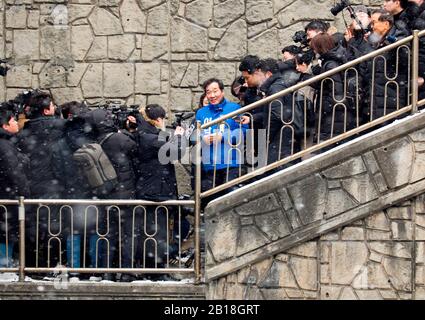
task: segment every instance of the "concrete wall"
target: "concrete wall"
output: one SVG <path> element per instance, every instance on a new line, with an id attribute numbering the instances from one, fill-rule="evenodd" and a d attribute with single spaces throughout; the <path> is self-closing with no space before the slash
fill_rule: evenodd
<path id="1" fill-rule="evenodd" d="M 309 1 L 305 0 L 261 0 L 85 0 L 0 0 L 0 57 L 10 58 L 15 65 L 6 78 L 0 78 L 0 99 L 11 98 L 24 88 L 35 88 L 50 89 L 59 103 L 74 99 L 79 100 L 86 99 L 90 104 L 106 100 L 118 100 L 128 103 L 159 103 L 173 110 L 189 110 L 198 103 L 201 90 L 200 85 L 208 77 L 217 76 L 223 79 L 227 89 L 237 74 L 238 62 L 246 53 L 257 54 L 263 57 L 279 57 L 282 46 L 292 43 L 291 37 L 295 31 L 302 29 L 308 19 L 321 18 L 332 22 L 334 18 L 329 12 L 334 0 Z M 376 5 L 382 1 L 364 0 L 367 5 Z M 341 27 L 341 15 L 336 22 Z"/>
<path id="2" fill-rule="evenodd" d="M 232 193 L 210 204 L 206 209 L 206 278 L 210 283 L 209 298 L 243 299 L 248 298 L 307 298 L 400 299 L 425 298 L 424 284 L 425 236 L 425 160 L 424 156 L 425 136 L 425 112 L 412 116 L 333 150 Z"/>

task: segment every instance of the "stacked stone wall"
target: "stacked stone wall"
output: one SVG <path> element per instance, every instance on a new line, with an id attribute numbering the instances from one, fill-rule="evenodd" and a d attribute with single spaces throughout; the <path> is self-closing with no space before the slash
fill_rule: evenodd
<path id="1" fill-rule="evenodd" d="M 209 286 L 208 297 L 215 299 L 425 299 L 425 180 L 424 153 L 425 131 L 424 127 L 425 113 L 421 113 L 403 119 L 316 157 L 277 173 L 231 193 L 209 204 L 205 210 L 206 232 L 206 258 L 205 275 Z"/>
<path id="2" fill-rule="evenodd" d="M 207 298 L 212 299 L 330 299 L 370 300 L 395 299 L 425 299 L 425 275 L 424 271 L 425 253 L 425 196 L 423 195 L 413 200 L 377 213 L 367 218 L 325 235 L 313 241 L 307 242 L 283 253 L 244 268 L 237 272 L 212 282 L 209 287 Z"/>
<path id="3" fill-rule="evenodd" d="M 9 59 L 14 65 L 5 78 L 0 78 L 0 99 L 11 99 L 22 89 L 39 88 L 51 90 L 58 103 L 73 100 L 87 100 L 91 105 L 113 99 L 129 104 L 159 103 L 174 111 L 190 110 L 197 104 L 202 91 L 200 84 L 212 75 L 222 78 L 230 98 L 229 86 L 236 76 L 239 60 L 248 53 L 268 57 L 279 58 L 282 46 L 292 43 L 291 36 L 313 18 L 320 18 L 335 24 L 342 30 L 343 26 L 341 14 L 335 19 L 328 10 L 335 2 L 330 0 L 311 1 L 301 0 L 153 0 L 1 0 L 0 5 L 0 57 Z M 376 7 L 381 1 L 374 0 L 353 1 Z"/>

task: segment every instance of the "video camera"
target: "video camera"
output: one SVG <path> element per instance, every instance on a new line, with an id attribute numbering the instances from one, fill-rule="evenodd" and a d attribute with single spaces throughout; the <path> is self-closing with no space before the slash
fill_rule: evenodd
<path id="1" fill-rule="evenodd" d="M 175 113 L 175 121 L 170 125 L 174 128 L 183 126 L 182 125 L 182 122 L 185 120 L 187 120 L 193 117 L 196 114 L 193 112 L 182 112 L 180 113 Z"/>
<path id="2" fill-rule="evenodd" d="M 307 33 L 305 31 L 301 30 L 296 32 L 295 31 L 294 37 L 293 35 L 292 40 L 296 43 L 300 43 L 302 47 L 303 46 L 307 46 L 308 44 Z"/>
<path id="3" fill-rule="evenodd" d="M 137 129 L 137 123 L 129 122 L 127 126 L 128 117 L 131 116 L 135 117 L 137 119 L 139 116 L 139 105 L 130 105 L 130 106 L 119 104 L 115 104 L 111 103 L 111 104 L 100 105 L 97 107 L 103 108 L 111 112 L 114 118 L 114 123 L 118 129 Z"/>
<path id="4" fill-rule="evenodd" d="M 351 18 L 355 21 L 360 28 L 363 34 L 365 34 L 369 31 L 367 27 L 363 27 L 362 23 L 358 17 L 356 13 L 349 0 L 342 0 L 329 10 L 335 16 L 337 16 L 342 10 L 347 9 L 350 14 Z"/>
<path id="5" fill-rule="evenodd" d="M 351 4 L 349 0 L 341 0 L 341 2 L 336 4 L 335 6 L 330 9 L 330 12 L 335 16 L 337 16 L 341 11 L 350 6 L 351 6 Z"/>

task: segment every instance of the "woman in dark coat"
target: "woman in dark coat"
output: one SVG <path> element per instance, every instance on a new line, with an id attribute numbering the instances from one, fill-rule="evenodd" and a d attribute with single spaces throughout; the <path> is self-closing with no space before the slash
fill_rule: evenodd
<path id="1" fill-rule="evenodd" d="M 351 101 L 346 96 L 344 86 L 344 72 L 334 74 L 334 75 L 312 85 L 318 92 L 318 107 L 317 112 L 319 112 L 320 125 L 318 125 L 318 134 L 320 134 L 320 142 L 327 140 L 353 128 L 355 121 L 355 107 Z M 345 48 L 340 45 L 336 46 L 333 37 L 327 34 L 320 34 L 313 38 L 311 42 L 311 46 L 315 53 L 320 56 L 321 66 L 319 73 L 315 75 L 324 73 L 338 67 L 347 62 L 347 52 Z"/>
<path id="2" fill-rule="evenodd" d="M 159 202 L 177 199 L 177 184 L 173 162 L 180 158 L 179 146 L 181 137 L 184 133 L 183 128 L 177 127 L 171 135 L 160 129 L 164 127 L 165 111 L 161 106 L 153 104 L 146 106 L 144 113 L 145 119 L 139 126 L 136 136 L 136 140 L 138 144 L 139 152 L 138 160 L 140 164 L 138 172 L 138 180 L 136 186 L 136 196 L 138 199 Z M 168 265 L 167 253 L 169 254 L 170 243 L 167 237 L 168 221 L 175 213 L 174 208 L 161 206 L 147 206 L 145 211 L 140 216 L 141 222 L 136 224 L 141 226 L 140 232 L 136 233 L 143 235 L 141 240 L 136 243 L 141 243 L 142 249 L 135 252 L 143 252 L 140 258 L 142 262 L 142 267 L 160 268 Z M 146 215 L 146 227 L 144 224 L 144 215 Z"/>

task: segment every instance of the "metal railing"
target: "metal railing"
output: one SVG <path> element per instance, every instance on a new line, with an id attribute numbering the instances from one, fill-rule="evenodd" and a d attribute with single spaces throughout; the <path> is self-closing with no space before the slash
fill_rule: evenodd
<path id="1" fill-rule="evenodd" d="M 189 234 L 182 232 L 182 223 L 186 209 L 195 207 L 195 200 L 156 202 L 131 200 L 44 200 L 20 198 L 20 201 L 0 200 L 0 223 L 5 226 L 3 236 L 6 247 L 18 247 L 19 255 L 16 266 L 11 265 L 11 253 L 6 249 L 0 272 L 19 272 L 19 280 L 24 282 L 25 274 L 50 273 L 120 273 L 143 274 L 194 274 L 196 282 L 200 280 L 200 241 L 199 228 L 194 229 L 195 234 L 193 264 L 182 259 L 183 238 Z M 18 236 L 11 241 L 10 236 L 11 221 L 19 220 Z M 199 225 L 199 217 L 195 217 L 195 224 Z"/>
<path id="2" fill-rule="evenodd" d="M 419 38 L 425 36 L 425 31 L 415 31 L 413 35 L 331 70 L 302 82 L 262 100 L 242 108 L 206 124 L 197 123 L 196 138 L 193 161 L 195 168 L 195 199 L 191 201 L 169 201 L 159 203 L 135 200 L 48 200 L 40 199 L 0 200 L 0 224 L 3 217 L 4 233 L 4 263 L 0 265 L 0 272 L 18 272 L 20 281 L 24 281 L 26 273 L 66 272 L 87 273 L 131 273 L 135 274 L 174 273 L 194 274 L 197 283 L 201 280 L 201 200 L 291 163 L 304 157 L 321 151 L 371 129 L 385 124 L 404 115 L 417 112 L 419 106 L 425 105 L 425 100 L 418 102 L 418 58 Z M 249 127 L 239 126 L 236 134 L 223 137 L 229 148 L 223 150 L 231 158 L 234 152 L 239 158 L 248 158 L 247 162 L 237 164 L 238 178 L 229 179 L 229 166 L 226 167 L 226 178 L 224 183 L 216 183 L 218 145 L 212 145 L 214 164 L 212 188 L 202 190 L 202 169 L 204 152 L 201 132 L 221 124 L 229 131 L 227 120 L 247 114 L 251 121 Z M 372 70 L 382 68 L 385 75 L 384 100 L 381 106 L 374 101 L 374 88 L 377 84 L 372 74 L 370 81 L 369 119 L 361 118 L 364 104 L 358 93 L 363 89 L 357 67 L 363 63 L 369 63 Z M 194 266 L 187 266 L 181 262 L 182 244 L 181 217 L 184 206 L 194 207 Z M 272 161 L 268 158 L 271 136 L 270 127 L 272 112 L 280 108 L 281 128 L 275 133 L 278 137 L 277 158 Z M 330 126 L 326 127 L 328 136 L 321 138 L 325 96 L 333 101 Z M 266 106 L 267 119 L 264 132 L 256 131 L 254 124 L 254 112 Z M 385 55 L 393 50 L 397 51 L 394 74 L 388 74 L 388 59 Z M 295 131 L 295 108 L 301 109 L 303 128 L 302 133 Z M 314 132 L 308 125 L 307 109 L 312 106 L 315 116 Z M 396 88 L 396 106 L 387 102 L 391 86 Z M 285 117 L 285 106 L 282 102 L 282 97 L 289 97 L 291 116 Z M 12 249 L 19 253 L 16 266 L 9 263 Z M 282 142 L 288 138 L 290 151 L 282 157 Z M 310 87 L 317 87 L 314 102 L 306 93 Z M 344 119 L 342 127 L 335 131 L 335 119 L 339 116 Z M 173 243 L 176 247 L 175 254 L 177 265 L 171 264 L 171 249 Z M 400 90 L 407 90 L 406 102 L 400 105 Z M 409 69 L 403 70 L 397 66 L 404 56 Z M 255 144 L 259 135 L 265 137 L 267 143 L 262 146 Z M 166 232 L 159 233 L 159 220 L 166 222 Z M 401 83 L 399 75 L 407 71 L 408 83 Z M 334 80 L 338 76 L 343 80 L 341 93 L 336 89 L 339 84 Z M 170 220 L 177 221 L 177 229 L 169 230 Z M 11 223 L 17 221 L 19 228 L 10 230 Z M 384 111 L 376 118 L 374 110 L 379 108 Z M 18 233 L 17 238 L 10 239 L 10 233 Z M 316 133 L 315 145 L 312 140 L 312 133 Z M 351 112 L 352 120 L 348 121 L 348 112 Z M 296 138 L 303 141 L 295 146 Z M 178 237 L 169 236 L 177 233 Z M 160 267 L 157 262 L 162 259 Z"/>
<path id="3" fill-rule="evenodd" d="M 306 156 L 325 151 L 334 145 L 342 143 L 372 129 L 386 124 L 390 121 L 411 113 L 416 113 L 419 106 L 425 105 L 425 100 L 418 101 L 419 39 L 425 36 L 425 31 L 414 31 L 412 35 L 309 79 L 205 124 L 198 124 L 197 128 L 200 133 L 210 131 L 242 115 L 248 115 L 252 120 L 252 113 L 262 108 L 268 117 L 262 130 L 266 131 L 267 140 L 258 142 L 256 153 L 263 156 L 263 160 L 258 162 L 255 168 L 251 166 L 254 161 L 245 159 L 244 165 L 251 168 L 236 178 L 227 180 L 223 183 L 201 191 L 200 198 L 206 198 L 241 184 L 283 168 Z M 315 101 L 307 101 L 307 95 L 303 95 L 303 102 L 298 104 L 304 126 L 303 131 L 297 138 L 295 133 L 296 95 L 308 88 L 314 88 L 316 92 Z M 278 157 L 270 160 L 272 115 L 277 109 L 277 115 L 273 116 L 280 121 L 280 127 L 275 134 L 278 138 Z M 313 105 L 315 117 L 314 129 L 308 126 L 307 107 L 308 103 Z M 253 157 L 252 142 L 247 142 L 246 153 Z M 369 71 L 359 76 L 361 65 Z M 198 168 L 196 179 L 201 179 L 202 169 Z M 282 146 L 286 143 L 288 151 L 282 153 Z M 291 114 L 287 119 L 282 116 L 285 112 Z M 312 130 L 315 136 L 314 143 L 311 142 Z M 255 131 L 251 121 L 249 130 Z M 214 162 L 214 178 L 216 174 L 216 163 Z M 381 72 L 381 79 L 376 76 L 377 72 Z M 198 143 L 202 143 L 201 137 L 198 137 Z M 383 94 L 377 90 L 382 88 Z M 281 102 L 288 101 L 286 105 Z M 261 146 L 262 142 L 267 146 Z"/>

